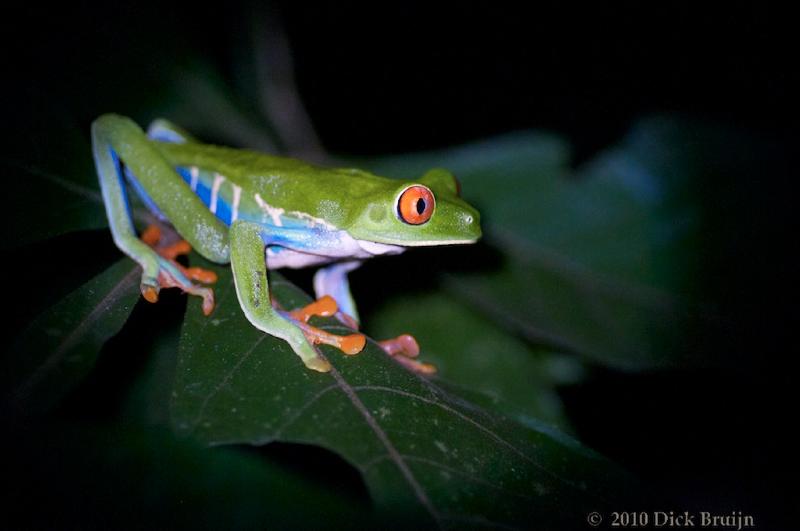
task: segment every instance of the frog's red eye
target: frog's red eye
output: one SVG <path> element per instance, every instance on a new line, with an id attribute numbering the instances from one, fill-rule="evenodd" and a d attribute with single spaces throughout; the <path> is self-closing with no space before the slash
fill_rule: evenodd
<path id="1" fill-rule="evenodd" d="M 435 203 L 434 197 L 431 191 L 427 187 L 420 185 L 413 185 L 403 191 L 399 198 L 397 208 L 400 219 L 406 223 L 414 225 L 419 225 L 425 223 L 430 219 L 434 209 Z"/>

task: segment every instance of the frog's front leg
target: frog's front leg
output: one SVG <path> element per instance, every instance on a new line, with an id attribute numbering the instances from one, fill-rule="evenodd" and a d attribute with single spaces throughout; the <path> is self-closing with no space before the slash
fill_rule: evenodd
<path id="1" fill-rule="evenodd" d="M 346 261 L 334 263 L 318 270 L 315 274 L 313 283 L 316 296 L 320 299 L 326 296 L 333 297 L 338 303 L 339 311 L 336 315 L 343 323 L 354 328 L 358 328 L 358 313 L 349 286 L 348 273 L 352 271 L 361 265 L 361 261 Z M 394 358 L 405 367 L 415 372 L 429 375 L 438 371 L 434 365 L 416 360 L 420 352 L 419 346 L 415 338 L 408 334 L 403 334 L 395 338 L 379 341 L 378 343 L 386 353 Z"/>
<path id="2" fill-rule="evenodd" d="M 269 229 L 255 223 L 239 220 L 232 224 L 230 231 L 231 253 L 231 263 L 238 299 L 247 319 L 257 328 L 273 336 L 279 337 L 287 342 L 308 368 L 325 373 L 331 369 L 330 363 L 319 355 L 313 344 L 324 343 L 338 348 L 347 354 L 356 354 L 364 348 L 365 338 L 361 333 L 344 336 L 334 335 L 309 325 L 307 321 L 314 315 L 329 316 L 337 311 L 336 302 L 328 296 L 304 308 L 293 312 L 284 312 L 273 307 L 268 284 L 265 251 L 267 245 L 279 243 L 283 245 L 289 243 L 302 244 L 300 238 L 311 238 L 305 230 L 293 234 L 291 230 Z"/>
<path id="3" fill-rule="evenodd" d="M 354 300 L 351 294 L 347 274 L 360 266 L 362 262 L 357 260 L 337 262 L 318 269 L 314 276 L 313 283 L 315 294 L 318 299 L 328 296 L 332 297 L 338 304 L 338 311 L 335 316 L 346 325 L 357 330 L 359 323 L 359 318 Z"/>

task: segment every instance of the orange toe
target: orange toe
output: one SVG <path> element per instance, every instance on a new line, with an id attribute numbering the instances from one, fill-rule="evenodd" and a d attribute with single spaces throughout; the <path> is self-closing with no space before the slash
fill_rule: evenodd
<path id="1" fill-rule="evenodd" d="M 189 279 L 198 281 L 203 283 L 210 284 L 216 283 L 218 278 L 216 274 L 212 271 L 197 267 L 184 268 L 184 272 Z"/>
<path id="2" fill-rule="evenodd" d="M 202 310 L 205 316 L 209 316 L 213 311 L 215 307 L 215 303 L 214 292 L 209 288 L 206 293 L 202 295 L 203 297 Z"/>
<path id="3" fill-rule="evenodd" d="M 395 338 L 381 341 L 378 343 L 387 353 L 393 356 L 400 354 L 406 357 L 413 358 L 418 357 L 420 350 L 419 345 L 414 337 L 408 334 L 404 334 Z"/>
<path id="4" fill-rule="evenodd" d="M 147 286 L 142 289 L 142 294 L 145 299 L 151 303 L 156 303 L 158 300 L 158 291 L 155 287 L 151 286 Z"/>
<path id="5" fill-rule="evenodd" d="M 364 349 L 366 342 L 366 337 L 362 334 L 352 334 L 350 335 L 341 337 L 339 341 L 339 347 L 346 355 L 356 355 Z"/>
<path id="6" fill-rule="evenodd" d="M 300 308 L 289 313 L 296 320 L 304 322 L 308 322 L 311 317 L 314 316 L 328 317 L 333 315 L 337 312 L 338 308 L 336 301 L 331 297 L 326 295 L 302 308 Z"/>
<path id="7" fill-rule="evenodd" d="M 408 334 L 404 334 L 392 339 L 380 341 L 379 344 L 384 350 L 388 354 L 403 366 L 412 371 L 420 374 L 427 375 L 435 374 L 437 371 L 437 367 L 429 363 L 422 362 L 412 359 L 419 356 L 420 350 L 418 343 L 414 337 Z"/>
<path id="8" fill-rule="evenodd" d="M 150 224 L 144 231 L 141 235 L 141 240 L 148 245 L 154 248 L 161 239 L 161 231 L 157 224 Z"/>
<path id="9" fill-rule="evenodd" d="M 156 249 L 160 255 L 168 259 L 173 259 L 179 256 L 188 255 L 191 251 L 191 247 L 189 243 L 183 239 L 172 244 Z"/>

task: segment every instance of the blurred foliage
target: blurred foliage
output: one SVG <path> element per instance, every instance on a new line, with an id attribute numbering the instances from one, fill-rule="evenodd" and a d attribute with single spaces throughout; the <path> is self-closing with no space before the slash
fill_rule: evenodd
<path id="1" fill-rule="evenodd" d="M 13 441 L 3 441 L 3 469 L 18 481 L 6 501 L 9 509 L 4 516 L 7 522 L 24 522 L 23 528 L 147 528 L 238 529 L 266 525 L 271 529 L 370 527 L 368 508 L 346 496 L 301 477 L 286 468 L 246 452 L 226 449 L 209 449 L 188 440 L 178 440 L 166 429 L 122 424 L 109 426 L 48 424 L 29 427 L 16 433 Z M 48 501 L 45 511 L 29 511 L 31 499 Z"/>
<path id="2" fill-rule="evenodd" d="M 518 134 L 448 150 L 367 161 L 367 165 L 380 173 L 408 178 L 438 164 L 453 170 L 461 181 L 466 199 L 478 205 L 483 214 L 484 243 L 501 253 L 500 266 L 491 270 L 447 275 L 444 289 L 448 294 L 534 344 L 588 356 L 595 361 L 626 370 L 712 364 L 713 350 L 698 348 L 718 328 L 718 317 L 694 285 L 701 267 L 697 240 L 703 229 L 698 200 L 689 196 L 691 181 L 704 171 L 708 161 L 696 155 L 697 146 L 718 141 L 718 137 L 698 135 L 697 123 L 655 117 L 638 124 L 623 142 L 573 172 L 570 166 L 568 147 L 562 139 L 539 133 Z"/>
<path id="3" fill-rule="evenodd" d="M 633 483 L 614 466 L 572 438 L 557 387 L 580 381 L 594 365 L 630 371 L 736 363 L 717 357 L 727 318 L 714 303 L 721 286 L 703 282 L 711 268 L 701 251 L 708 246 L 709 219 L 701 206 L 708 198 L 693 185 L 702 176 L 743 172 L 756 161 L 735 148 L 748 141 L 693 121 L 661 116 L 640 121 L 620 143 L 575 169 L 566 140 L 544 132 L 522 132 L 437 151 L 367 159 L 336 159 L 323 152 L 306 119 L 293 86 L 281 32 L 267 19 L 270 39 L 249 41 L 237 48 L 238 85 L 180 44 L 162 41 L 146 74 L 134 80 L 101 61 L 87 74 L 120 89 L 119 93 L 67 83 L 59 89 L 75 100 L 52 99 L 46 88 L 29 92 L 10 126 L 23 133 L 0 148 L 0 162 L 14 187 L 10 213 L 17 223 L 4 226 L 4 261 L 46 262 L 53 249 L 67 249 L 74 273 L 31 268 L 21 271 L 17 297 L 31 299 L 20 315 L 37 314 L 4 350 L 2 387 L 3 407 L 18 436 L 7 442 L 11 473 L 25 478 L 15 498 L 21 508 L 47 482 L 44 492 L 60 502 L 50 513 L 33 515 L 44 523 L 87 521 L 89 526 L 240 527 L 262 526 L 363 527 L 371 523 L 471 528 L 582 525 L 583 514 L 626 499 Z M 465 195 L 482 213 L 486 238 L 478 245 L 462 249 L 417 250 L 366 265 L 351 276 L 369 335 L 378 339 L 408 331 L 419 337 L 425 359 L 437 363 L 441 374 L 429 380 L 409 373 L 382 353 L 372 339 L 364 353 L 349 359 L 325 348 L 335 372 L 323 375 L 306 370 L 286 344 L 251 327 L 238 307 L 228 268 L 219 268 L 218 306 L 210 318 L 202 316 L 197 301 L 164 303 L 173 318 L 160 325 L 157 310 L 137 303 L 138 268 L 127 257 L 117 262 L 111 242 L 92 233 L 107 226 L 91 159 L 86 118 L 112 109 L 135 117 L 140 123 L 163 114 L 204 139 L 368 168 L 386 176 L 411 178 L 436 165 L 455 171 Z M 269 449 L 274 442 L 300 443 L 289 461 L 312 459 L 312 445 L 329 450 L 311 471 L 291 466 Z M 270 277 L 276 298 L 287 308 L 303 305 L 309 296 L 277 272 Z M 344 470 L 361 479 L 332 486 L 321 477 Z M 113 358 L 134 371 L 123 377 L 103 367 Z M 335 320 L 318 320 L 322 328 L 341 329 Z M 241 445 L 268 446 L 260 453 Z M 136 355 L 140 364 L 118 361 Z"/>

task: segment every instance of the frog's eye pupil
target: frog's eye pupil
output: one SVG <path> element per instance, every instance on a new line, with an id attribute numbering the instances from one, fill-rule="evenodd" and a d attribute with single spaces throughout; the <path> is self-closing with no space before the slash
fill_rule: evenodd
<path id="1" fill-rule="evenodd" d="M 415 225 L 420 225 L 426 223 L 431 217 L 433 213 L 435 202 L 433 194 L 427 187 L 420 185 L 412 185 L 403 191 L 398 198 L 397 209 L 398 216 L 400 220 L 408 224 Z"/>

